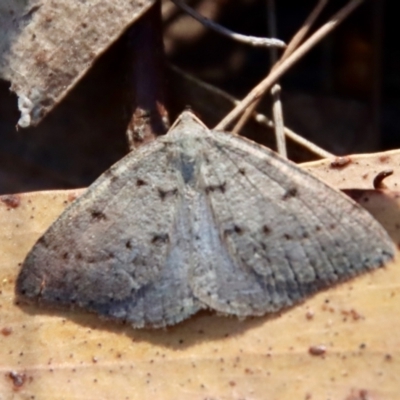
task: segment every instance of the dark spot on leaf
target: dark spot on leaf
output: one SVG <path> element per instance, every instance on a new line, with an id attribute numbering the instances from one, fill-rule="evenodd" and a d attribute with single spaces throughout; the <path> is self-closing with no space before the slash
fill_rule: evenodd
<path id="1" fill-rule="evenodd" d="M 309 354 L 315 356 L 321 356 L 325 354 L 326 352 L 326 347 L 322 345 L 319 345 L 315 346 L 310 346 L 309 349 Z"/>
<path id="2" fill-rule="evenodd" d="M 12 331 L 13 331 L 11 327 L 5 327 L 1 329 L 1 333 L 3 336 L 7 336 L 11 335 Z"/>
<path id="3" fill-rule="evenodd" d="M 19 388 L 23 386 L 26 380 L 26 374 L 24 373 L 19 373 L 15 371 L 12 371 L 8 373 L 8 377 L 12 380 L 14 388 Z"/>
<path id="4" fill-rule="evenodd" d="M 19 196 L 17 195 L 2 195 L 4 196 L 0 196 L 0 200 L 8 207 L 11 208 L 17 208 L 20 204 L 21 201 Z"/>
<path id="5" fill-rule="evenodd" d="M 154 235 L 151 241 L 152 244 L 161 244 L 168 243 L 169 241 L 169 235 L 167 234 L 156 234 L 158 235 Z"/>
<path id="6" fill-rule="evenodd" d="M 383 163 L 385 163 L 389 161 L 390 159 L 391 158 L 387 155 L 383 155 L 379 157 L 379 161 Z"/>
<path id="7" fill-rule="evenodd" d="M 330 167 L 333 168 L 342 168 L 346 166 L 352 162 L 351 158 L 346 156 L 340 156 L 342 157 L 337 157 L 330 163 Z"/>
<path id="8" fill-rule="evenodd" d="M 72 202 L 76 200 L 78 196 L 77 193 L 69 193 L 68 196 L 67 200 L 69 201 L 67 202 Z"/>

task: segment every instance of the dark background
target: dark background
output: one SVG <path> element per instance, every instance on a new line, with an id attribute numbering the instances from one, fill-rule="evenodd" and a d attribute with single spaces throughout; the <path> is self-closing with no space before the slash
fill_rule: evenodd
<path id="1" fill-rule="evenodd" d="M 291 69 L 281 80 L 285 125 L 337 155 L 400 148 L 399 60 L 398 29 L 396 1 L 367 0 L 339 27 Z M 0 194 L 46 189 L 85 187 L 113 163 L 127 153 L 128 149 L 124 133 L 127 122 L 124 91 L 127 71 L 124 62 L 123 36 L 96 63 L 65 100 L 54 109 L 38 127 L 16 131 L 15 126 L 19 116 L 16 97 L 9 92 L 9 82 L 0 81 Z M 237 98 L 241 98 L 266 75 L 270 67 L 269 51 L 238 44 L 207 30 L 200 30 L 197 22 L 170 9 L 165 18 L 165 46 L 169 61 L 195 76 L 224 90 Z M 203 1 L 193 2 L 201 11 L 211 7 L 219 23 L 237 32 L 267 37 L 267 13 L 265 0 Z M 316 1 L 278 0 L 276 7 L 278 37 L 287 42 L 301 25 L 316 3 Z M 210 100 L 186 96 L 181 86 L 165 73 L 169 98 L 180 98 L 180 103 L 171 104 L 169 110 L 172 117 L 187 104 L 196 109 L 196 103 Z M 316 23 L 317 28 L 347 2 L 332 0 Z M 267 100 L 260 110 L 269 115 Z M 304 160 L 307 156 L 294 156 L 294 160 Z M 208 124 L 207 115 L 200 115 Z M 222 119 L 225 111 L 219 109 Z"/>

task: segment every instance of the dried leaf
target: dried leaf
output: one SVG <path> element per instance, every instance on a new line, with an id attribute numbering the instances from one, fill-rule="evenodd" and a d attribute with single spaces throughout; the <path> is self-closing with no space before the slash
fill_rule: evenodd
<path id="1" fill-rule="evenodd" d="M 381 171 L 393 170 L 394 173 L 383 180 L 384 185 L 391 190 L 400 190 L 400 171 L 398 167 L 400 164 L 400 150 L 393 150 L 384 152 L 371 154 L 363 154 L 355 156 L 339 157 L 335 159 L 326 159 L 303 164 L 304 168 L 331 185 L 341 189 L 350 189 L 354 188 L 361 189 L 374 189 L 373 180 Z"/>
<path id="2" fill-rule="evenodd" d="M 79 191 L 52 191 L 26 194 L 0 201 L 0 330 L 2 336 L 0 394 L 6 398 L 27 398 L 54 399 L 67 392 L 70 399 L 87 398 L 111 398 L 214 399 L 265 398 L 265 392 L 270 398 L 289 399 L 315 399 L 324 398 L 351 399 L 374 398 L 397 399 L 399 390 L 400 356 L 398 336 L 394 333 L 400 331 L 400 320 L 396 317 L 400 309 L 400 279 L 398 262 L 318 294 L 300 305 L 277 316 L 242 320 L 203 313 L 173 328 L 162 331 L 136 331 L 127 326 L 114 324 L 77 311 L 53 311 L 31 306 L 14 306 L 14 283 L 21 262 L 34 242 L 72 200 L 78 195 Z M 388 230 L 396 243 L 400 243 L 400 202 L 397 193 L 384 191 L 364 192 L 362 199 L 368 198 L 368 207 Z M 352 174 L 348 169 L 326 175 L 325 181 L 339 173 L 344 175 L 351 186 Z M 311 349 L 323 349 L 323 354 L 309 354 Z M 353 163 L 359 162 L 359 156 L 353 156 Z"/>
<path id="3" fill-rule="evenodd" d="M 0 77 L 12 82 L 11 88 L 19 97 L 19 107 L 21 114 L 19 125 L 25 127 L 37 123 L 65 96 L 92 65 L 95 60 L 114 42 L 118 39 L 128 26 L 138 19 L 156 0 L 121 0 L 109 1 L 95 0 L 91 1 L 45 0 L 26 0 L 22 1 L 4 0 L 0 6 Z"/>

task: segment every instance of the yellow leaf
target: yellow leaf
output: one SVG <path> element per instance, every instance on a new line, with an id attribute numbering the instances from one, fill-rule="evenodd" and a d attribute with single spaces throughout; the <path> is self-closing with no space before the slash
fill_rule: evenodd
<path id="1" fill-rule="evenodd" d="M 64 311 L 14 304 L 14 284 L 22 261 L 30 248 L 79 191 L 51 191 L 0 197 L 0 370 L 0 399 L 9 399 L 270 399 L 397 399 L 400 387 L 398 376 L 400 372 L 400 282 L 399 265 L 394 262 L 383 268 L 317 294 L 300 305 L 277 315 L 241 321 L 204 312 L 174 327 L 163 330 L 134 330 L 128 326 L 102 320 L 94 315 L 77 310 Z M 398 193 L 391 191 L 363 191 L 359 198 L 384 225 L 396 243 L 400 243 L 399 233 L 400 221 Z M 350 172 L 364 160 L 362 170 L 371 178 L 381 167 L 370 167 L 372 160 L 383 156 L 378 154 L 362 158 L 353 155 L 351 165 L 323 176 L 327 182 L 333 176 L 339 183 L 343 177 L 353 183 L 358 171 Z M 326 164 L 307 168 L 311 170 L 328 168 Z"/>

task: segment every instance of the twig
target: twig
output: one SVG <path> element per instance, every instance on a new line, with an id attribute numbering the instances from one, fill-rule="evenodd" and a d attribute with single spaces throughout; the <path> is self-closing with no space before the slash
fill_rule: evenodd
<path id="1" fill-rule="evenodd" d="M 185 3 L 184 1 L 180 0 L 171 0 L 174 4 L 182 9 L 189 14 L 195 19 L 205 26 L 219 33 L 232 39 L 240 42 L 246 44 L 258 47 L 278 47 L 282 48 L 286 46 L 284 42 L 278 39 L 272 38 L 265 38 L 243 35 L 232 31 L 199 14 Z"/>
<path id="2" fill-rule="evenodd" d="M 310 14 L 302 26 L 294 36 L 289 43 L 281 57 L 279 62 L 274 65 L 272 70 L 275 68 L 292 53 L 303 40 L 308 33 L 311 27 L 329 0 L 320 0 L 316 6 Z M 238 134 L 251 116 L 258 105 L 262 97 L 256 101 L 255 101 L 248 107 L 239 120 L 231 132 Z"/>
<path id="3" fill-rule="evenodd" d="M 318 17 L 329 0 L 319 0 L 319 1 L 306 20 L 298 31 L 293 37 L 289 43 L 281 57 L 281 60 L 283 60 L 289 56 L 294 51 L 307 35 L 311 27 L 315 22 Z"/>
<path id="4" fill-rule="evenodd" d="M 281 92 L 281 88 L 279 84 L 275 84 L 271 89 L 272 101 L 272 111 L 276 141 L 277 149 L 278 153 L 283 157 L 287 158 L 287 152 L 285 136 L 284 131 L 284 124 L 283 117 L 282 104 L 280 96 Z"/>
<path id="5" fill-rule="evenodd" d="M 297 134 L 288 128 L 284 126 L 284 132 L 286 137 L 291 139 L 294 142 L 302 146 L 307 149 L 311 152 L 322 158 L 330 158 L 335 156 L 331 153 L 318 146 L 312 142 Z M 254 113 L 255 119 L 258 123 L 263 124 L 271 128 L 274 128 L 274 123 L 263 114 L 258 113 Z"/>
<path id="6" fill-rule="evenodd" d="M 221 130 L 227 129 L 227 128 L 251 103 L 259 98 L 264 93 L 290 68 L 314 46 L 340 23 L 357 7 L 364 1 L 362 0 L 352 0 L 337 13 L 324 25 L 318 30 L 289 56 L 283 61 L 262 81 L 241 101 L 239 105 L 234 108 L 214 129 Z"/>
<path id="7" fill-rule="evenodd" d="M 275 134 L 278 153 L 283 157 L 287 158 L 287 153 L 285 137 L 284 132 L 284 127 L 282 105 L 280 96 L 281 92 L 281 88 L 279 84 L 275 84 L 271 89 L 272 101 L 272 112 L 275 130 Z M 275 0 L 268 0 L 267 4 L 268 8 L 268 22 L 269 32 L 268 32 L 270 36 L 277 36 L 276 17 Z M 270 52 L 271 64 L 273 67 L 277 61 L 277 52 L 275 48 L 271 48 Z"/>
<path id="8" fill-rule="evenodd" d="M 131 97 L 129 101 L 131 108 L 130 112 L 132 116 L 127 128 L 128 143 L 131 150 L 153 140 L 158 136 L 165 133 L 168 127 L 168 114 L 164 105 L 164 58 L 162 36 L 161 3 L 157 1 L 137 23 L 130 28 L 127 34 L 127 54 L 130 71 L 130 75 L 127 79 L 127 91 Z"/>

